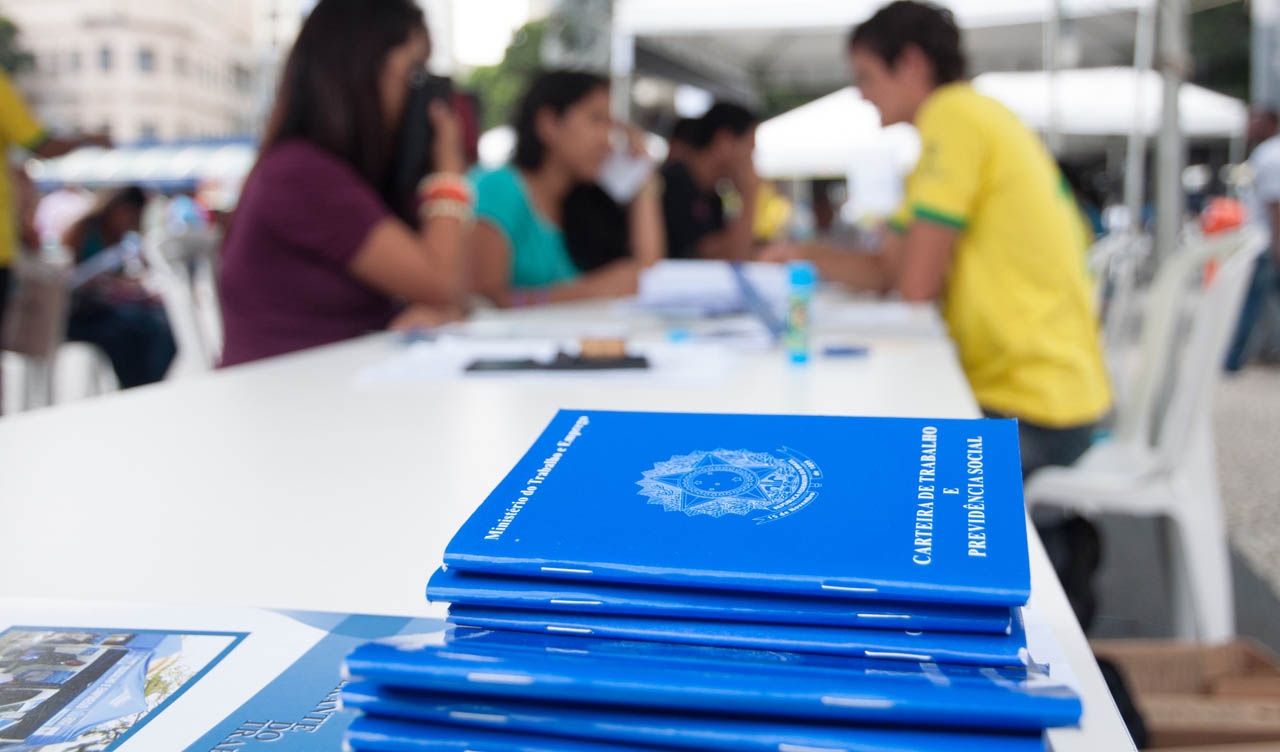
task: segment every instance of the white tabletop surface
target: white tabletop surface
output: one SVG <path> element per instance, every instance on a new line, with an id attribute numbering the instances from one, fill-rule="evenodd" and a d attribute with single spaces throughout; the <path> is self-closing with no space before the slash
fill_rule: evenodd
<path id="1" fill-rule="evenodd" d="M 819 339 L 869 345 L 867 356 L 847 359 L 819 358 L 806 367 L 792 367 L 776 351 L 748 350 L 737 355 L 727 380 L 678 387 L 635 381 L 493 377 L 354 386 L 361 371 L 394 355 L 401 345 L 385 334 L 283 358 L 0 420 L 0 597 L 45 597 L 230 605 L 439 616 L 443 609 L 426 603 L 423 590 L 450 537 L 517 460 L 559 408 L 899 416 L 967 418 L 980 414 L 947 340 L 907 330 L 895 313 L 892 326 L 841 319 L 839 327 L 823 326 Z M 1053 731 L 1050 738 L 1058 752 L 1133 749 L 1127 734 L 1036 535 L 1031 535 L 1033 602 L 1061 644 L 1085 698 L 1082 729 Z M 489 314 L 478 330 L 511 333 L 523 327 L 562 328 L 578 321 L 652 337 L 661 327 L 652 317 L 624 316 L 617 305 L 595 304 L 521 315 Z M 910 316 L 929 325 L 933 312 L 917 308 Z"/>

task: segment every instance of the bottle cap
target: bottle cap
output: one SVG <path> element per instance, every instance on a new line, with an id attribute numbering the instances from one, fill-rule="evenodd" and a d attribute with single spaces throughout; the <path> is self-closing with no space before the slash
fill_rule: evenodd
<path id="1" fill-rule="evenodd" d="M 813 286 L 817 284 L 818 278 L 818 273 L 816 267 L 812 262 L 806 261 L 792 261 L 788 263 L 790 283 L 793 287 L 800 286 Z"/>

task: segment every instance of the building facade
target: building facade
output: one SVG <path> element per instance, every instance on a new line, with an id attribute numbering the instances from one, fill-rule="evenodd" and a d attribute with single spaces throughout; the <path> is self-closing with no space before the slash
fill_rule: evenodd
<path id="1" fill-rule="evenodd" d="M 105 130 L 119 143 L 242 136 L 252 134 L 255 128 L 256 56 L 254 46 L 251 0 L 0 0 L 0 10 L 21 28 L 21 44 L 35 55 L 36 66 L 18 79 L 31 104 L 48 127 L 59 132 L 94 132 Z"/>

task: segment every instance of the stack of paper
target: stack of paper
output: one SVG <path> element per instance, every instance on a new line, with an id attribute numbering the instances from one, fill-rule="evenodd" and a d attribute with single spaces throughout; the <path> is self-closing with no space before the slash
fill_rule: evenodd
<path id="1" fill-rule="evenodd" d="M 777 314 L 782 312 L 789 289 L 789 273 L 786 266 L 780 264 L 750 263 L 732 264 L 726 261 L 708 260 L 666 260 L 644 270 L 640 277 L 636 304 L 642 308 L 671 315 L 684 316 L 712 316 L 751 312 L 754 298 L 757 305 L 762 305 Z"/>
<path id="2" fill-rule="evenodd" d="M 354 750 L 453 749 L 517 750 L 608 749 L 1039 750 L 1044 728 L 1077 723 L 1081 707 L 1074 692 L 1052 680 L 1028 652 L 1020 610 L 1030 594 L 1030 579 L 1016 427 L 1012 422 L 563 411 L 457 534 L 427 589 L 429 599 L 449 602 L 451 630 L 440 640 L 365 645 L 350 656 L 344 702 L 367 713 L 352 726 L 348 741 Z"/>

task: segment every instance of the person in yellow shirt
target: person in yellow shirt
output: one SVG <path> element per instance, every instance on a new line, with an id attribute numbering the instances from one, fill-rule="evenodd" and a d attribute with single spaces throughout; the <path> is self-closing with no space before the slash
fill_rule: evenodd
<path id="1" fill-rule="evenodd" d="M 1046 465 L 1072 465 L 1090 445 L 1095 424 L 1111 409 L 1111 398 L 1083 256 L 1086 242 L 1070 189 L 1042 141 L 1001 104 L 978 93 L 967 83 L 960 34 L 951 13 L 932 5 L 902 0 L 886 6 L 851 32 L 848 59 L 861 94 L 879 110 L 884 125 L 913 122 L 922 138 L 922 156 L 906 182 L 906 201 L 892 224 L 896 229 L 879 253 L 849 253 L 822 247 L 780 248 L 766 255 L 776 260 L 805 257 L 815 261 L 822 276 L 864 290 L 894 292 L 907 301 L 937 301 L 976 399 L 987 415 L 1019 419 L 1024 476 Z"/>
<path id="2" fill-rule="evenodd" d="M 50 136 L 32 115 L 8 76 L 0 71 L 0 154 L 7 154 L 12 147 L 20 147 L 41 158 L 54 158 L 85 145 L 110 146 L 110 141 L 104 136 L 68 139 Z M 16 219 L 16 197 L 8 170 L 0 170 L 0 331 L 3 331 L 3 321 L 10 284 L 10 268 L 16 256 L 19 245 L 19 224 Z"/>

